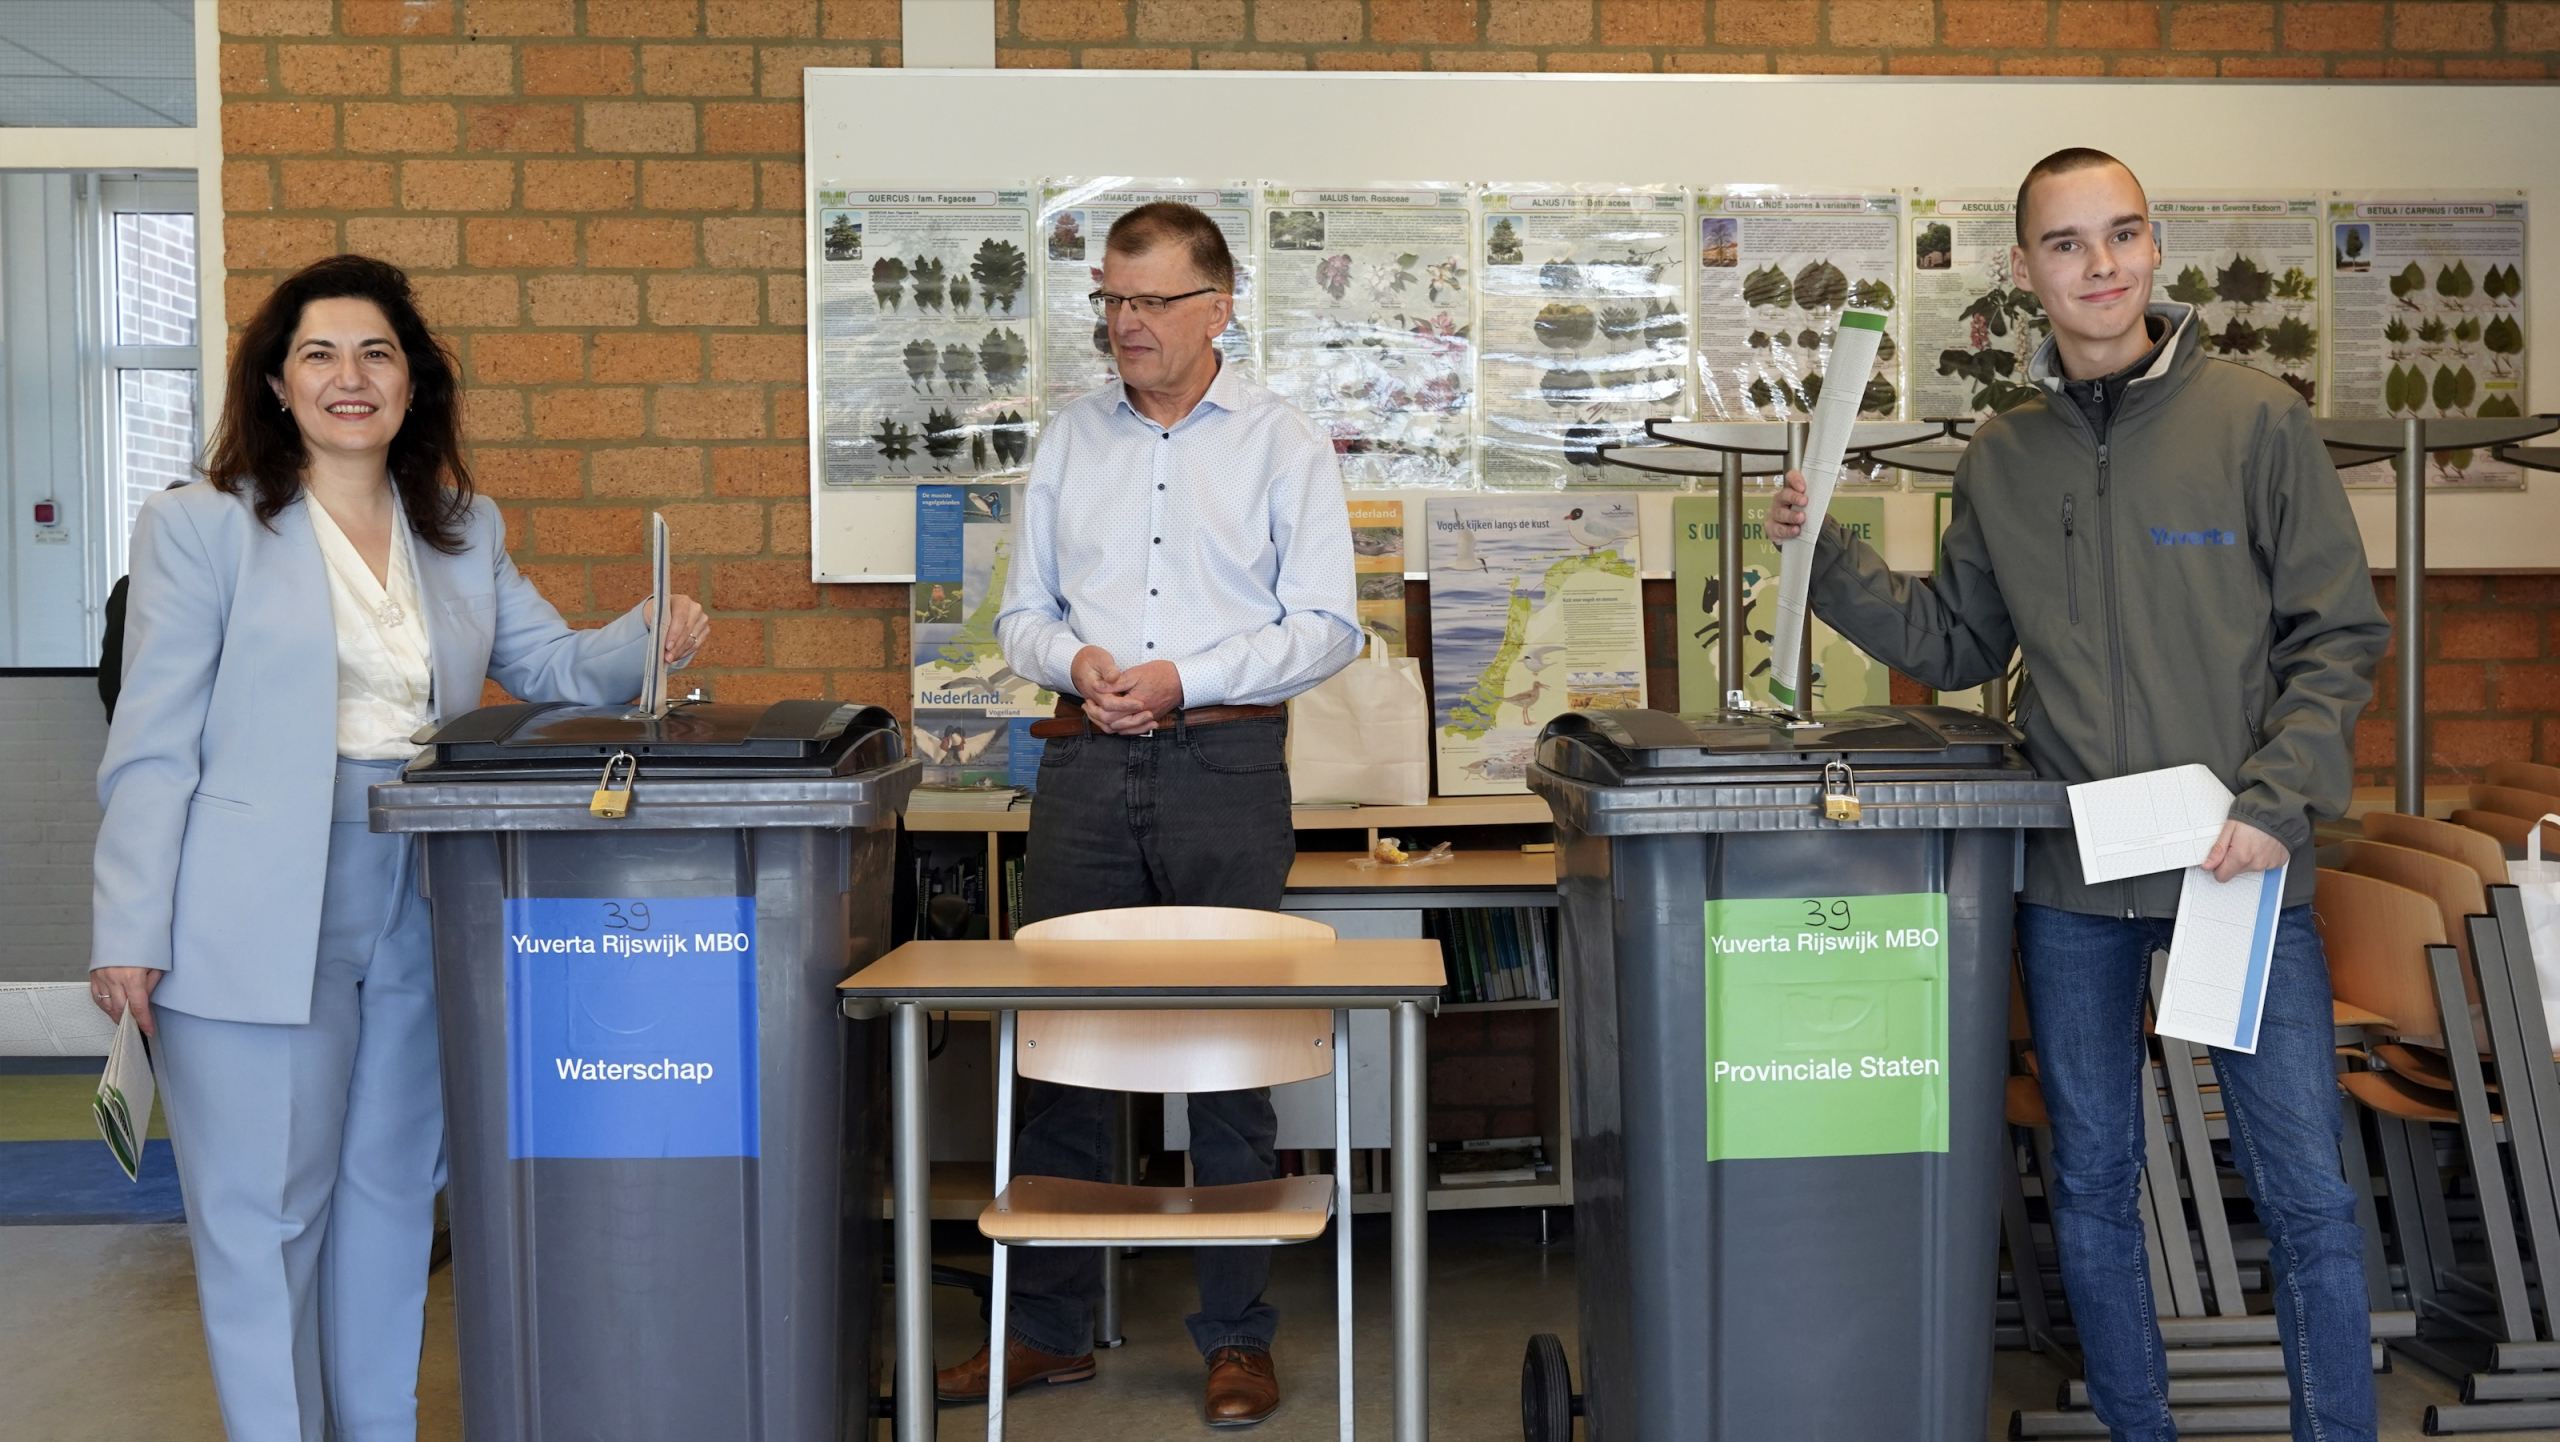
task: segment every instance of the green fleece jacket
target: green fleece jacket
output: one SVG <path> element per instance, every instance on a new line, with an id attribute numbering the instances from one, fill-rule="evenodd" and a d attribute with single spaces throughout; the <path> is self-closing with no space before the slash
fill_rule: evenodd
<path id="1" fill-rule="evenodd" d="M 2279 838 L 2293 851 L 2284 904 L 2308 903 L 2313 893 L 2312 822 L 2342 814 L 2352 791 L 2353 728 L 2390 634 L 2344 492 L 2300 396 L 2273 377 L 2204 356 L 2194 310 L 2154 305 L 2171 336 L 2151 365 L 2126 385 L 2102 436 L 2067 394 L 2051 340 L 2028 364 L 2041 395 L 1983 424 L 1955 473 L 1952 514 L 1934 578 L 1896 576 L 1873 549 L 1826 522 L 1811 585 L 1815 612 L 1868 653 L 1936 688 L 1961 690 L 2000 675 L 2014 649 L 2023 651 L 2028 679 L 2016 701 L 2027 756 L 2040 775 L 2074 783 L 2202 762 L 2237 796 L 2230 814 Z M 2176 871 L 2087 885 L 2070 830 L 2029 832 L 2024 900 L 2080 913 L 2172 918 L 2183 883 Z"/>

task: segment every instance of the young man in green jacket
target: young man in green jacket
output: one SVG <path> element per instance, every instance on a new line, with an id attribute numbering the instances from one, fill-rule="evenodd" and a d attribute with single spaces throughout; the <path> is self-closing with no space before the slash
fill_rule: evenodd
<path id="1" fill-rule="evenodd" d="M 1942 690 L 1971 687 L 2002 673 L 2014 649 L 2027 659 L 2016 715 L 2038 773 L 2074 783 L 2202 762 L 2238 796 L 2206 865 L 2219 879 L 2289 865 L 2256 1052 L 2212 1051 L 2240 1170 L 2270 1238 L 2275 1305 L 2297 1442 L 2368 1442 L 2376 1435 L 2360 1231 L 2341 1171 L 2328 970 L 2311 914 L 2313 819 L 2341 815 L 2351 795 L 2353 728 L 2390 635 L 2344 493 L 2300 397 L 2276 378 L 2206 357 L 2193 307 L 2147 304 L 2159 258 L 2140 182 L 2103 152 L 2071 148 L 2039 161 L 2020 187 L 2012 274 L 2039 298 L 2053 331 L 2027 367 L 2039 395 L 1983 424 L 1959 467 L 1938 571 L 1928 580 L 1894 576 L 1874 550 L 1825 524 L 1811 594 L 1817 614 L 1869 653 Z M 2117 1442 L 2162 1442 L 2177 1436 L 2136 1205 L 2144 1152 L 2144 1018 L 2151 954 L 2168 946 L 2183 880 L 2176 871 L 2093 885 L 2084 881 L 2071 831 L 2030 832 L 2018 930 L 2044 1096 L 2054 1120 L 2056 1176 L 2048 1180 L 2056 1237 L 2094 1409 Z M 1793 476 L 1770 508 L 1770 538 L 1790 539 L 1803 525 L 1804 489 Z"/>

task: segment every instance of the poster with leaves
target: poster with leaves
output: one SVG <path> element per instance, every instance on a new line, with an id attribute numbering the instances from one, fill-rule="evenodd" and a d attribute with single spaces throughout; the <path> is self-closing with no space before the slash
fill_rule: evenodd
<path id="1" fill-rule="evenodd" d="M 1255 264 L 1254 189 L 1246 182 L 1193 183 L 1188 181 L 1102 177 L 1085 179 L 1053 178 L 1044 181 L 1038 229 L 1043 321 L 1041 381 L 1043 418 L 1054 413 L 1064 404 L 1117 378 L 1104 321 L 1089 297 L 1101 287 L 1104 246 L 1112 224 L 1131 209 L 1159 201 L 1183 202 L 1204 212 L 1221 228 L 1236 268 L 1234 319 L 1220 340 L 1223 363 L 1249 380 L 1258 378 L 1253 279 Z"/>
<path id="2" fill-rule="evenodd" d="M 1777 420 L 1807 419 L 1826 382 L 1833 335 L 1841 309 L 1853 305 L 1885 311 L 1892 318 L 1869 375 L 1861 378 L 1860 415 L 1886 420 L 1906 414 L 1904 310 L 1900 296 L 1904 202 L 1889 190 L 1806 194 L 1764 186 L 1728 186 L 1700 192 L 1696 198 L 1699 408 L 1701 418 Z"/>
<path id="3" fill-rule="evenodd" d="M 814 218 L 820 237 L 818 394 L 811 418 L 820 431 L 821 483 L 831 486 L 996 474 L 1022 470 L 1030 451 L 1036 407 L 1033 389 L 1032 193 L 1029 187 L 939 191 L 898 191 L 820 184 Z"/>
<path id="4" fill-rule="evenodd" d="M 1569 484 L 1628 483 L 1634 474 L 1602 463 L 1599 446 L 1640 441 L 1647 418 L 1685 414 L 1690 327 L 1684 191 L 1676 187 L 1496 185 L 1482 195 L 1476 270 L 1482 423 L 1481 473 L 1488 488 L 1555 488 Z"/>
<path id="5" fill-rule="evenodd" d="M 2367 417 L 2517 417 L 2524 412 L 2527 325 L 2525 299 L 2527 205 L 2521 190 L 2428 197 L 2332 195 L 2327 205 L 2332 348 L 2329 415 Z M 2514 489 L 2524 484 L 2521 469 L 2481 453 L 2454 451 L 2429 456 L 2429 485 Z M 2387 460 L 2342 471 L 2349 486 L 2391 486 L 2396 479 Z"/>
<path id="6" fill-rule="evenodd" d="M 2323 331 L 2327 324 L 2322 283 L 2321 200 L 2315 195 L 2260 197 L 2153 197 L 2150 210 L 2161 253 L 2151 300 L 2196 306 L 2205 353 L 2277 376 L 2317 409 Z"/>
<path id="7" fill-rule="evenodd" d="M 1641 708 L 1646 704 L 1637 497 L 1627 493 L 1515 494 L 1433 498 L 1426 505 L 1431 610 L 1433 721 L 1439 795 L 1516 794 L 1527 791 L 1526 772 L 1538 733 L 1546 722 L 1567 709 Z"/>
<path id="8" fill-rule="evenodd" d="M 1362 626 L 1384 638 L 1390 656 L 1401 657 L 1409 654 L 1405 590 L 1406 562 L 1403 501 L 1399 499 L 1351 498 L 1348 503 L 1352 535 L 1358 616 Z"/>
<path id="9" fill-rule="evenodd" d="M 2051 331 L 2038 299 L 2011 275 L 2011 251 L 2015 238 L 2013 193 L 1948 194 L 1915 194 L 1910 202 L 1912 265 L 1908 275 L 1906 336 L 1911 355 L 1909 416 L 1920 418 L 1987 416 L 2008 409 L 2037 393 L 2026 378 L 2026 361 Z"/>
<path id="10" fill-rule="evenodd" d="M 1680 711 L 1710 711 L 1721 708 L 1727 688 L 1718 673 L 1719 634 L 1726 619 L 1721 613 L 1721 526 L 1717 497 L 1682 495 L 1672 501 L 1673 566 Z M 1753 489 L 1744 498 L 1742 609 L 1744 690 L 1756 707 L 1775 704 L 1768 687 L 1779 572 L 1779 547 L 1762 533 L 1771 493 Z M 1812 622 L 1813 667 L 1806 710 L 1836 711 L 1891 702 L 1891 669 L 1858 649 L 1817 617 Z M 1884 545 L 1884 498 L 1872 495 L 1836 498 L 1828 513 L 1854 536 L 1881 550 Z"/>
<path id="11" fill-rule="evenodd" d="M 1332 439 L 1346 484 L 1357 486 L 1449 487 L 1472 485 L 1475 359 L 1470 270 L 1475 206 L 1466 186 L 1417 183 L 1353 188 L 1270 188 L 1265 191 L 1260 281 L 1266 385 L 1311 417 Z"/>

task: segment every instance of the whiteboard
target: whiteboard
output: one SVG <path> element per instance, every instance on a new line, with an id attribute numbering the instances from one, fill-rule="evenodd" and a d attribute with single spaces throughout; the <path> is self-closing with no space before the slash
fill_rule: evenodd
<path id="1" fill-rule="evenodd" d="M 2534 85 L 1769 76 L 809 69 L 805 87 L 807 182 L 931 186 L 960 177 L 1036 180 L 1045 175 L 1240 176 L 1266 180 L 1572 181 L 1946 189 L 2011 186 L 2038 157 L 2069 144 L 2095 145 L 2121 157 L 2157 191 L 2523 188 L 2537 205 L 2560 192 L 2560 88 Z M 2431 493 L 2428 562 L 2433 569 L 2509 571 L 2560 568 L 2560 475 L 2529 473 L 2525 492 Z M 818 580 L 892 580 L 912 577 L 913 488 L 899 484 L 819 496 L 812 464 L 813 572 Z M 2528 412 L 2559 410 L 2560 254 L 2560 215 L 2540 215 L 2528 227 Z M 1933 565 L 1929 495 L 1887 496 L 1888 563 L 1912 571 Z M 2350 493 L 2372 565 L 2394 565 L 2389 493 Z M 1643 491 L 1645 574 L 1669 575 L 1669 496 Z M 1409 556 L 1421 556 L 1422 491 L 1405 497 Z"/>

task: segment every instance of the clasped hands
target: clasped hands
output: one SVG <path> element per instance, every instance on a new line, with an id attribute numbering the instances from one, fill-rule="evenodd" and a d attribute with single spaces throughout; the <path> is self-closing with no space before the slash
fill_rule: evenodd
<path id="1" fill-rule="evenodd" d="M 1078 652 L 1071 665 L 1071 681 L 1076 693 L 1083 699 L 1085 714 L 1094 727 L 1110 734 L 1131 735 L 1148 732 L 1163 718 L 1172 716 L 1184 703 L 1179 671 L 1170 661 L 1151 661 L 1122 670 L 1111 653 L 1097 646 L 1087 646 Z"/>

